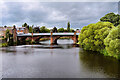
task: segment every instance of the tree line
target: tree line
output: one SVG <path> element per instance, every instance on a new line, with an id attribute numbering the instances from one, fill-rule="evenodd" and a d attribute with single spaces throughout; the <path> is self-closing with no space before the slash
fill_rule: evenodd
<path id="1" fill-rule="evenodd" d="M 70 22 L 68 22 L 67 25 L 67 29 L 63 28 L 64 27 L 61 28 L 53 27 L 53 29 L 51 29 L 51 30 L 46 27 L 47 26 L 38 27 L 34 27 L 34 25 L 30 26 L 26 23 L 25 23 L 21 26 L 24 27 L 28 28 L 29 32 L 32 33 L 32 32 L 35 33 L 49 33 L 50 31 L 55 32 L 75 32 L 74 29 L 70 28 Z"/>

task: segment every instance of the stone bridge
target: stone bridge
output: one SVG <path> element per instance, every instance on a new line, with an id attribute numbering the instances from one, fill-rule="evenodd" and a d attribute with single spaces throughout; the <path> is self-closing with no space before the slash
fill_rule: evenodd
<path id="1" fill-rule="evenodd" d="M 34 41 L 39 43 L 40 38 L 49 38 L 52 45 L 53 44 L 57 44 L 57 40 L 61 37 L 68 37 L 72 39 L 75 45 L 78 41 L 78 37 L 79 33 L 73 32 L 75 33 L 55 33 L 51 32 L 49 33 L 29 33 L 21 34 L 17 34 L 17 40 L 22 41 L 24 41 L 28 38 L 33 41 L 34 39 Z"/>

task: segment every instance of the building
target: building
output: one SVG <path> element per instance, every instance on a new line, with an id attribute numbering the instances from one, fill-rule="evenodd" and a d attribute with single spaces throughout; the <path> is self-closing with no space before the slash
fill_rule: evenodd
<path id="1" fill-rule="evenodd" d="M 6 30 L 8 29 L 11 35 L 12 33 L 12 31 L 13 27 L 0 27 L 0 39 L 5 38 L 6 38 Z"/>
<path id="2" fill-rule="evenodd" d="M 25 27 L 18 27 L 17 29 L 17 33 L 20 34 L 29 33 L 29 29 Z"/>

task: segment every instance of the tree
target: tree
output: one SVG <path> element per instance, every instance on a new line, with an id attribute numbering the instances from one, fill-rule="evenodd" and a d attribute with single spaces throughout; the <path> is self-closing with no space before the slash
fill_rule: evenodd
<path id="1" fill-rule="evenodd" d="M 67 25 L 67 31 L 70 32 L 70 22 L 68 22 Z"/>
<path id="2" fill-rule="evenodd" d="M 38 27 L 34 27 L 33 32 L 36 33 L 40 33 L 40 28 Z"/>
<path id="3" fill-rule="evenodd" d="M 64 32 L 64 28 L 60 28 L 59 27 L 58 32 Z"/>
<path id="4" fill-rule="evenodd" d="M 55 26 L 52 30 L 53 32 L 57 32 L 57 28 Z"/>
<path id="5" fill-rule="evenodd" d="M 14 30 L 16 27 L 14 24 L 13 26 Z"/>
<path id="6" fill-rule="evenodd" d="M 100 21 L 105 22 L 109 22 L 113 23 L 114 26 L 118 26 L 120 23 L 120 15 L 118 13 L 117 15 L 113 13 L 109 13 L 107 14 L 103 17 L 100 19 Z"/>
<path id="7" fill-rule="evenodd" d="M 85 26 L 83 27 L 79 36 L 79 41 L 80 47 L 84 48 L 86 50 L 98 51 L 102 52 L 103 51 L 105 47 L 104 43 L 104 39 L 106 38 L 109 33 L 109 32 L 113 27 L 114 29 L 114 25 L 112 23 L 108 22 L 99 22 L 95 24 L 90 24 L 87 26 Z"/>
<path id="8" fill-rule="evenodd" d="M 25 23 L 21 26 L 23 27 L 27 27 L 27 23 Z"/>
<path id="9" fill-rule="evenodd" d="M 32 29 L 33 30 L 31 26 L 29 28 L 29 33 L 32 33 Z"/>
<path id="10" fill-rule="evenodd" d="M 107 52 L 108 57 L 109 56 L 112 56 L 118 59 L 120 59 L 120 25 L 116 27 L 111 30 L 109 34 L 105 39 L 104 42 L 106 47 L 105 48 Z"/>
<path id="11" fill-rule="evenodd" d="M 75 32 L 75 30 L 71 28 L 70 31 L 71 32 Z"/>
<path id="12" fill-rule="evenodd" d="M 68 30 L 66 29 L 64 29 L 64 32 L 68 32 Z"/>
<path id="13" fill-rule="evenodd" d="M 29 29 L 29 25 L 28 25 L 25 27 Z"/>
<path id="14" fill-rule="evenodd" d="M 6 31 L 6 41 L 9 42 L 10 33 L 8 29 Z"/>
<path id="15" fill-rule="evenodd" d="M 6 24 L 4 27 L 5 28 L 7 28 Z"/>
<path id="16" fill-rule="evenodd" d="M 48 29 L 44 26 L 43 26 L 41 27 L 40 28 L 40 32 L 43 33 L 49 33 L 51 31 Z"/>

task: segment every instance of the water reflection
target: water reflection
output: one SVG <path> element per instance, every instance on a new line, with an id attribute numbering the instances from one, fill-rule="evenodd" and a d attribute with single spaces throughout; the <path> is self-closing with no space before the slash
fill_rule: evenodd
<path id="1" fill-rule="evenodd" d="M 105 74 L 112 78 L 114 77 L 115 78 L 120 78 L 120 68 L 119 70 L 120 66 L 120 61 L 117 60 L 113 58 L 103 56 L 102 54 L 95 52 L 87 51 L 83 51 L 85 50 L 80 49 L 79 54 L 80 60 L 85 68 L 88 70 L 92 71 L 93 72 L 101 72 L 101 71 Z"/>
<path id="2" fill-rule="evenodd" d="M 25 45 L 13 46 L 5 48 L 0 48 L 2 50 L 3 62 L 3 77 L 6 78 L 114 78 L 120 78 L 120 72 L 119 68 L 120 66 L 120 62 L 117 60 L 113 58 L 107 57 L 105 57 L 101 54 L 95 52 L 85 51 L 78 47 L 76 47 L 77 45 L 70 44 L 66 43 L 71 41 L 67 40 L 64 41 L 60 40 L 59 42 L 63 43 L 62 44 L 58 43 L 57 45 L 51 45 L 47 44 L 47 41 L 43 43 L 34 45 Z"/>

